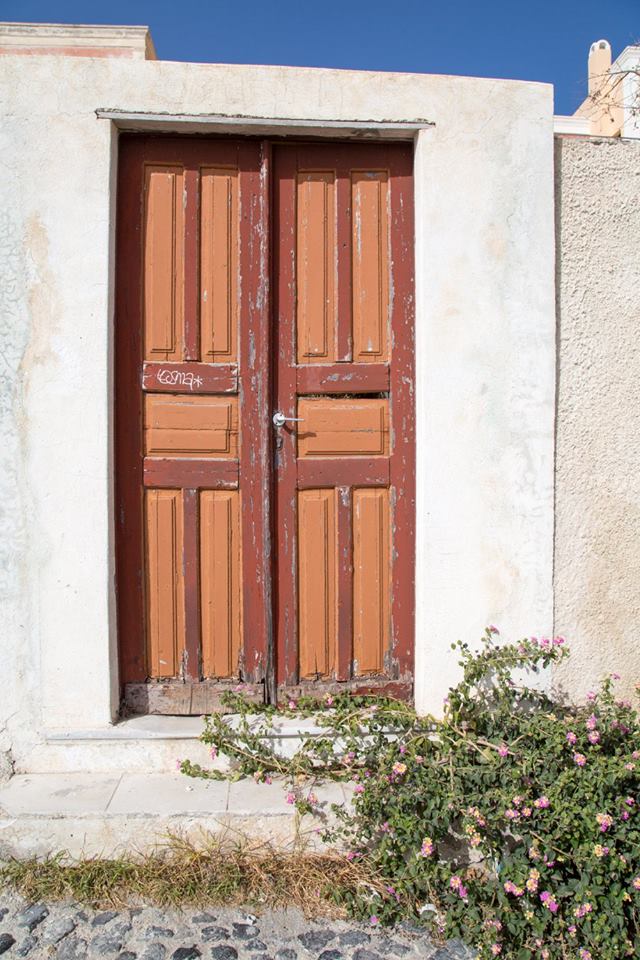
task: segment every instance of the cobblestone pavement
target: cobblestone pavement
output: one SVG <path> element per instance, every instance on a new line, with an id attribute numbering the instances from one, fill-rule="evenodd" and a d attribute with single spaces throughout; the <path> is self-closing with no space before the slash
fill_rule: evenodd
<path id="1" fill-rule="evenodd" d="M 415 960 L 471 960 L 474 954 L 458 942 L 452 941 L 443 946 L 436 945 L 417 927 L 407 924 L 391 931 L 367 928 L 363 924 L 323 919 L 315 921 L 307 920 L 297 911 L 268 911 L 257 917 L 237 909 L 226 908 L 207 910 L 173 910 L 148 907 L 137 909 L 95 911 L 72 903 L 29 903 L 12 893 L 0 893 L 0 954 L 4 960 L 21 957 L 66 960 L 182 960 L 375 960 Z"/>

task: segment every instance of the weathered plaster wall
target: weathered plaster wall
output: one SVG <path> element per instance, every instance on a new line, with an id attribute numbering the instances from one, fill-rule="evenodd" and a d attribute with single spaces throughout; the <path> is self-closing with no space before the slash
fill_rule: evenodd
<path id="1" fill-rule="evenodd" d="M 12 743 L 21 769 L 43 769 L 42 749 L 31 750 L 44 731 L 108 727 L 117 706 L 114 652 L 110 422 L 114 127 L 95 116 L 95 109 L 332 120 L 431 120 L 436 126 L 419 134 L 416 155 L 416 288 L 418 436 L 416 698 L 421 710 L 438 710 L 456 670 L 449 643 L 458 638 L 473 640 L 491 620 L 515 635 L 552 630 L 552 473 L 554 393 L 553 165 L 551 88 L 546 85 L 476 79 L 284 68 L 7 56 L 0 63 L 3 105 L 1 200 L 13 312 L 4 321 L 6 367 L 2 367 L 7 465 L 1 476 L 0 504 L 9 512 L 3 571 L 10 588 L 0 654 L 10 673 L 0 701 L 0 729 L 8 716 Z M 91 764 L 88 746 L 82 763 Z"/>
<path id="2" fill-rule="evenodd" d="M 621 673 L 628 693 L 640 679 L 640 264 L 638 241 L 640 234 L 640 143 L 634 141 L 559 138 L 556 147 L 557 223 L 558 343 L 559 347 L 556 482 L 555 586 L 555 629 L 568 637 L 574 656 L 555 673 L 556 679 L 575 696 L 582 696 L 609 670 Z"/>

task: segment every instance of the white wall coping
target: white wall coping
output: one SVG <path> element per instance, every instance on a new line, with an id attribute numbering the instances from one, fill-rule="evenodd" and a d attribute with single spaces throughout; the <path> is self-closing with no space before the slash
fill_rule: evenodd
<path id="1" fill-rule="evenodd" d="M 590 135 L 590 122 L 589 118 L 582 116 L 576 116 L 554 115 L 553 122 L 554 134 Z"/>
<path id="2" fill-rule="evenodd" d="M 435 122 L 421 118 L 406 120 L 345 120 L 331 119 L 312 121 L 302 118 L 282 118 L 221 114 L 176 114 L 141 112 L 100 108 L 95 111 L 97 118 L 113 121 L 118 129 L 136 131 L 149 130 L 184 133 L 199 132 L 236 133 L 246 133 L 268 136 L 281 135 L 335 137 L 339 135 L 356 137 L 360 139 L 378 139 L 411 140 L 420 132 L 435 127 Z"/>

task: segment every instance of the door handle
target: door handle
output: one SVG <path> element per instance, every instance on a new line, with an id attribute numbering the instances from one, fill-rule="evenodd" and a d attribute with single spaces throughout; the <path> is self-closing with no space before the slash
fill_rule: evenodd
<path id="1" fill-rule="evenodd" d="M 285 416 L 282 411 L 277 411 L 273 414 L 272 421 L 274 427 L 279 428 L 283 427 L 286 422 L 303 422 L 303 418 L 299 418 L 289 417 Z"/>

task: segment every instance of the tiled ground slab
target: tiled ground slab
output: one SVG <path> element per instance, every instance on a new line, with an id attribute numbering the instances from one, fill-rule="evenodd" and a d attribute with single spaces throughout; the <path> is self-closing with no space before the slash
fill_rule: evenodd
<path id="1" fill-rule="evenodd" d="M 15 776 L 0 788 L 0 857 L 42 855 L 65 850 L 70 858 L 85 856 L 111 857 L 126 852 L 147 850 L 164 842 L 169 834 L 187 835 L 195 839 L 200 834 L 230 832 L 253 839 L 257 837 L 285 846 L 293 842 L 301 829 L 317 842 L 316 819 L 308 817 L 299 822 L 293 807 L 286 803 L 284 783 L 256 784 L 252 779 L 235 782 L 195 779 L 179 774 L 32 774 Z M 338 784 L 328 784 L 314 789 L 323 812 L 330 813 L 330 803 L 345 803 L 350 791 Z"/>

